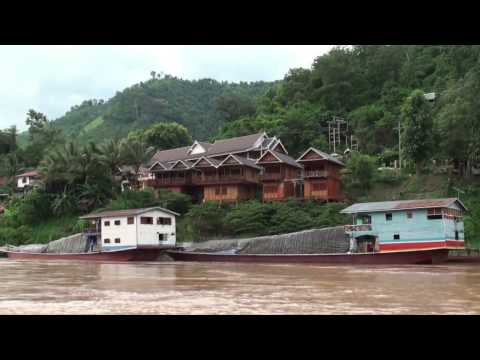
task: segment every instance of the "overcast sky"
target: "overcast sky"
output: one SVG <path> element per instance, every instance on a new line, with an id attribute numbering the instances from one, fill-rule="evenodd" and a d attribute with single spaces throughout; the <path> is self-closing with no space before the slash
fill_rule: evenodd
<path id="1" fill-rule="evenodd" d="M 106 46 L 38 46 L 0 46 L 0 130 L 15 124 L 21 131 L 26 129 L 25 120 L 27 111 L 31 108 L 44 113 L 52 120 L 61 116 L 73 106 L 79 104 L 84 100 L 93 98 L 108 100 L 118 91 L 136 83 L 149 79 L 152 70 L 187 79 L 211 78 L 221 81 L 268 81 L 281 79 L 290 68 L 299 67 L 310 68 L 314 58 L 328 51 L 334 45 L 239 46 Z"/>

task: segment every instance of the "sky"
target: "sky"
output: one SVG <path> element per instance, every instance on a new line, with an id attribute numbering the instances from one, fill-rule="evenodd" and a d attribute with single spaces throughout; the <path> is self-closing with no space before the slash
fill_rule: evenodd
<path id="1" fill-rule="evenodd" d="M 183 45 L 129 46 L 77 46 L 62 45 L 54 46 L 11 46 L 1 45 L 0 50 L 0 129 L 5 129 L 15 124 L 20 131 L 26 130 L 25 119 L 29 109 L 40 111 L 52 120 L 61 116 L 72 107 L 88 99 L 109 99 L 118 91 L 139 82 L 149 79 L 151 71 L 161 72 L 185 79 L 213 78 L 219 81 L 237 82 L 242 81 L 269 81 L 282 79 L 289 69 L 300 67 L 309 68 L 316 57 L 329 51 L 335 45 L 231 45 L 189 46 Z"/>

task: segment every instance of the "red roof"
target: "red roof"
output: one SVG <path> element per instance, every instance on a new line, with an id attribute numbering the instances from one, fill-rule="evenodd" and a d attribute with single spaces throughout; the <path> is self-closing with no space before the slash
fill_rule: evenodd
<path id="1" fill-rule="evenodd" d="M 34 170 L 35 171 L 29 171 L 18 175 L 15 177 L 38 177 L 39 175 L 39 173 L 38 172 Z"/>

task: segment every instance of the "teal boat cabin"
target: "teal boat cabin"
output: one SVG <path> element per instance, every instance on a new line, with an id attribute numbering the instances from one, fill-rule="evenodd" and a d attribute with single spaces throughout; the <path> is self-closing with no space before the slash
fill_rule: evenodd
<path id="1" fill-rule="evenodd" d="M 353 215 L 353 225 L 347 225 L 345 229 L 350 238 L 350 252 L 374 252 L 437 248 L 460 249 L 464 248 L 464 232 L 463 215 L 467 210 L 463 203 L 457 198 L 440 199 L 407 200 L 364 203 L 357 203 L 346 208 L 341 213 Z"/>

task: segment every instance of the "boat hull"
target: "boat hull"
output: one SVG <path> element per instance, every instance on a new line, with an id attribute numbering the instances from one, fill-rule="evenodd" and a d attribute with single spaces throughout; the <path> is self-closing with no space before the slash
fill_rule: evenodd
<path id="1" fill-rule="evenodd" d="M 246 255 L 224 254 L 202 253 L 183 251 L 167 251 L 167 254 L 177 261 L 219 262 L 271 263 L 301 263 L 342 265 L 357 264 L 375 265 L 373 264 L 385 265 L 392 264 L 434 264 L 446 262 L 448 258 L 448 249 L 438 249 L 403 251 L 397 251 L 378 253 L 344 254 L 280 254 Z"/>
<path id="2" fill-rule="evenodd" d="M 8 258 L 18 260 L 70 260 L 91 261 L 116 262 L 139 261 L 152 261 L 157 260 L 158 257 L 167 250 L 175 248 L 176 247 L 152 247 L 148 248 L 137 248 L 114 251 L 95 252 L 87 253 L 39 253 L 25 252 L 5 251 Z"/>

